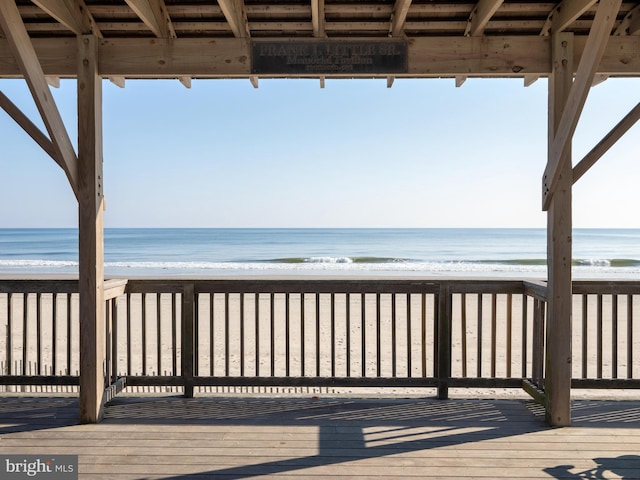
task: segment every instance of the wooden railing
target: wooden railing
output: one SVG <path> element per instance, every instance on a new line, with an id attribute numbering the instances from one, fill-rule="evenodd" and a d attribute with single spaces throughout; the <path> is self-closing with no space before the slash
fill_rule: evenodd
<path id="1" fill-rule="evenodd" d="M 439 397 L 446 398 L 450 387 L 520 387 L 525 379 L 536 388 L 544 389 L 544 365 L 546 285 L 542 282 L 502 280 L 306 279 L 222 280 L 147 279 L 107 281 L 105 285 L 105 387 L 120 382 L 131 387 L 181 387 L 188 397 L 198 388 L 213 386 L 247 387 L 436 388 Z M 78 330 L 77 281 L 0 281 L 0 385 L 78 386 Z M 574 388 L 639 388 L 640 363 L 633 353 L 640 334 L 634 314 L 640 301 L 640 284 L 631 282 L 574 282 Z"/>

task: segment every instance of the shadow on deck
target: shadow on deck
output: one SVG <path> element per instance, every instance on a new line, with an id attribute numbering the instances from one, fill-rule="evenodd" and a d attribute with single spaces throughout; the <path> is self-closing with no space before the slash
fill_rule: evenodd
<path id="1" fill-rule="evenodd" d="M 0 432 L 3 446 L 16 444 L 28 433 L 30 453 L 40 440 L 44 449 L 57 430 L 68 432 L 70 426 L 80 441 L 78 449 L 81 478 L 156 478 L 175 479 L 200 478 L 244 478 L 264 476 L 368 478 L 375 476 L 390 478 L 560 478 L 565 479 L 640 478 L 640 401 L 573 401 L 573 427 L 553 429 L 545 425 L 543 408 L 528 400 L 473 400 L 314 398 L 235 398 L 201 397 L 190 399 L 179 397 L 117 397 L 106 409 L 104 422 L 97 425 L 77 425 L 77 399 L 66 397 L 45 398 L 7 396 L 0 398 Z M 100 431 L 109 432 L 109 442 L 100 444 Z M 57 453 L 74 453 L 72 441 L 65 450 Z"/>

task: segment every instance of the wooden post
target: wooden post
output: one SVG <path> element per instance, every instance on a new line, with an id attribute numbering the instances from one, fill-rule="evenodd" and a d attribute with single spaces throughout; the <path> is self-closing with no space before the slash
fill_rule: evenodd
<path id="1" fill-rule="evenodd" d="M 78 37 L 78 77 L 77 84 L 78 94 L 79 226 L 79 292 L 80 314 L 80 422 L 85 423 L 95 423 L 101 420 L 103 413 L 103 397 L 105 389 L 104 374 L 104 340 L 105 329 L 103 215 L 104 206 L 102 168 L 102 100 L 101 79 L 98 74 L 98 42 L 96 37 L 88 35 Z"/>
<path id="2" fill-rule="evenodd" d="M 437 398 L 443 400 L 448 399 L 449 380 L 451 373 L 451 332 L 452 300 L 451 289 L 448 282 L 442 282 L 439 289 L 438 300 L 437 328 L 438 332 L 437 338 L 438 352 L 437 374 L 438 382 L 438 391 Z"/>
<path id="3" fill-rule="evenodd" d="M 193 398 L 194 394 L 194 372 L 195 340 L 194 336 L 195 332 L 195 303 L 197 300 L 194 290 L 194 285 L 185 283 L 182 295 L 181 346 L 181 371 L 184 383 L 184 396 L 187 398 Z"/>
<path id="4" fill-rule="evenodd" d="M 547 237 L 548 289 L 548 314 L 545 386 L 545 391 L 547 398 L 546 412 L 547 420 L 551 425 L 566 426 L 571 424 L 570 395 L 572 358 L 571 349 L 572 281 L 571 273 L 572 261 L 572 175 L 571 148 L 560 161 L 557 187 L 553 194 L 548 211 Z M 567 33 L 552 34 L 552 72 L 549 77 L 549 150 L 551 150 L 573 81 L 573 34 Z"/>

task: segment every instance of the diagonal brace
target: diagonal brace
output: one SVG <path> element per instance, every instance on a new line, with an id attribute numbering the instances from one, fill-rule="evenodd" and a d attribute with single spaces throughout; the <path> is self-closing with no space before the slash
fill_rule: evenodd
<path id="1" fill-rule="evenodd" d="M 55 152 L 56 161 L 63 168 L 76 197 L 78 197 L 78 160 L 68 134 L 48 85 L 44 74 L 15 2 L 3 0 L 0 4 L 0 24 L 7 38 L 16 60 L 25 79 L 51 139 Z"/>
<path id="2" fill-rule="evenodd" d="M 543 177 L 542 193 L 543 197 L 543 210 L 548 210 L 560 173 L 560 160 L 566 156 L 581 113 L 596 72 L 603 55 L 609 37 L 621 4 L 621 0 L 601 0 L 578 67 L 575 80 L 573 84 L 555 136 L 550 149 L 548 161 Z"/>

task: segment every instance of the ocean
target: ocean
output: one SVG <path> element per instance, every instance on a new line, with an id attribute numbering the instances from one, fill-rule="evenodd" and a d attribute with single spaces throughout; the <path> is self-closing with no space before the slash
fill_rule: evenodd
<path id="1" fill-rule="evenodd" d="M 461 228 L 413 229 L 241 229 L 109 228 L 105 230 L 105 275 L 110 276 L 178 276 L 317 275 L 472 276 L 546 278 L 546 229 L 467 229 Z M 78 272 L 77 229 L 0 229 L 0 274 L 73 274 Z M 640 278 L 640 229 L 575 229 L 574 234 L 574 278 Z"/>

